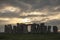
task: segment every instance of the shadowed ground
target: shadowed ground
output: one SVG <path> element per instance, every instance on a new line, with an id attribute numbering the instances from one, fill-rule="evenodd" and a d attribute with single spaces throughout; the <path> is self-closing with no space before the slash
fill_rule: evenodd
<path id="1" fill-rule="evenodd" d="M 59 34 L 52 33 L 50 34 L 0 34 L 0 40 L 60 40 L 60 34 L 58 33 Z"/>

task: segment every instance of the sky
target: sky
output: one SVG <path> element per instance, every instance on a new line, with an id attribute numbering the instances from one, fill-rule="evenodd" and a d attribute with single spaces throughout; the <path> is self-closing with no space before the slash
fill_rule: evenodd
<path id="1" fill-rule="evenodd" d="M 2 27 L 6 24 L 10 24 L 23 23 L 39 23 L 43 22 L 47 24 L 45 25 L 54 25 L 58 26 L 59 31 L 60 29 L 60 0 L 0 0 L 0 31 L 1 31 L 5 30 L 3 28 L 5 27 Z"/>

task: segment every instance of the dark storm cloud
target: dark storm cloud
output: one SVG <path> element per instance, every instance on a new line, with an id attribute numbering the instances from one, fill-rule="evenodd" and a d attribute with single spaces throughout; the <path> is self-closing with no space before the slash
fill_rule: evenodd
<path id="1" fill-rule="evenodd" d="M 19 14 L 13 13 L 9 12 L 11 13 L 0 13 L 0 18 L 18 18 L 19 16 Z"/>
<path id="2" fill-rule="evenodd" d="M 56 19 L 52 20 L 47 21 L 47 24 L 56 25 L 60 25 L 60 20 Z"/>
<path id="3" fill-rule="evenodd" d="M 30 5 L 30 4 L 20 1 L 16 0 L 11 1 L 13 0 L 1 0 L 0 2 L 2 2 L 0 5 L 5 6 L 4 4 L 8 5 L 9 4 L 13 6 L 19 7 L 23 9 L 21 10 L 25 10 L 25 11 L 29 9 Z"/>
<path id="4" fill-rule="evenodd" d="M 21 14 L 22 10 L 24 13 L 25 11 L 29 11 L 30 9 L 30 7 L 31 5 L 21 1 L 15 0 L 11 1 L 13 0 L 0 0 L 0 9 L 3 9 L 4 6 L 9 6 L 7 5 L 18 7 L 21 9 L 21 12 L 19 13 L 14 13 L 9 11 L 4 13 L 0 13 L 0 17 L 10 17 L 8 18 L 13 17 L 19 17 L 19 14 Z"/>
<path id="5" fill-rule="evenodd" d="M 60 12 L 60 5 L 58 6 L 52 6 L 48 8 L 50 12 Z"/>
<path id="6" fill-rule="evenodd" d="M 10 17 L 8 18 L 12 17 L 10 18 L 19 17 L 23 17 L 21 18 L 27 17 L 31 17 L 42 16 L 43 17 L 48 16 L 52 16 L 58 14 L 53 12 L 59 12 L 60 10 L 60 6 L 59 8 L 60 4 L 60 0 L 12 0 L 14 1 L 10 0 L 0 0 L 0 6 L 4 6 L 9 4 L 9 5 L 13 6 L 18 7 L 21 9 L 21 12 L 29 12 L 27 13 L 32 12 L 38 9 L 38 11 L 40 11 L 45 9 L 48 10 L 48 14 L 46 15 L 32 15 L 24 16 L 19 16 L 19 14 L 21 15 L 21 13 L 13 13 L 14 12 L 6 13 L 8 12 L 4 13 L 0 13 L 0 17 Z M 55 10 L 55 8 L 56 8 L 56 9 Z M 44 11 L 42 11 L 42 12 L 43 12 Z"/>
<path id="7" fill-rule="evenodd" d="M 22 1 L 32 5 L 32 6 L 34 10 L 37 9 L 41 9 L 46 6 L 56 6 L 60 5 L 60 0 L 20 0 Z"/>
<path id="8" fill-rule="evenodd" d="M 54 16 L 52 14 L 50 15 L 32 15 L 24 16 L 20 16 L 20 17 L 24 18 L 27 17 L 25 18 L 34 17 L 43 17 Z"/>
<path id="9" fill-rule="evenodd" d="M 32 5 L 32 7 L 31 11 L 34 11 L 38 9 L 39 11 L 44 10 L 44 9 L 48 10 L 48 14 L 46 15 L 39 15 L 43 17 L 46 16 L 53 16 L 59 14 L 58 12 L 60 12 L 60 0 L 20 0 L 22 1 L 31 5 Z M 32 15 L 28 15 L 27 17 L 28 17 Z M 33 15 L 31 16 L 35 16 L 37 15 Z M 38 14 L 37 16 L 39 16 Z M 43 12 L 44 11 L 42 11 L 42 12 Z"/>
<path id="10" fill-rule="evenodd" d="M 60 19 L 58 20 L 59 19 L 55 19 L 53 20 L 47 21 L 46 24 L 48 25 L 52 25 L 57 26 L 60 31 Z"/>
<path id="11" fill-rule="evenodd" d="M 12 0 L 14 1 L 10 0 L 2 0 L 0 1 L 2 5 L 2 3 L 8 3 L 14 6 L 21 7 L 22 9 L 22 10 L 26 11 L 31 10 L 29 11 L 33 10 L 31 11 L 38 9 L 42 10 L 45 6 L 51 6 L 49 7 L 53 6 L 54 7 L 60 5 L 59 2 L 60 4 L 60 0 L 55 1 L 57 0 Z M 32 9 L 30 9 L 31 7 L 32 5 Z"/>
<path id="12" fill-rule="evenodd" d="M 55 12 L 59 12 L 60 10 L 60 6 L 59 8 L 60 4 L 59 6 L 60 0 L 55 1 L 57 0 L 12 0 L 14 1 L 10 0 L 0 0 L 0 6 L 4 7 L 5 5 L 9 5 L 13 6 L 18 7 L 21 9 L 21 12 L 29 12 L 27 13 L 32 12 L 33 12 L 38 9 L 38 11 L 41 11 L 42 9 L 42 13 L 46 8 L 47 11 L 48 9 L 48 11 L 47 15 L 32 15 L 24 16 L 19 16 L 19 14 L 21 15 L 21 13 L 16 13 L 11 12 L 7 13 L 8 12 L 4 13 L 0 13 L 0 17 L 10 17 L 8 18 L 21 17 L 23 18 L 28 17 L 34 17 L 39 16 L 43 17 L 56 15 L 58 13 L 53 13 Z M 55 8 L 56 8 L 56 9 L 55 10 Z"/>

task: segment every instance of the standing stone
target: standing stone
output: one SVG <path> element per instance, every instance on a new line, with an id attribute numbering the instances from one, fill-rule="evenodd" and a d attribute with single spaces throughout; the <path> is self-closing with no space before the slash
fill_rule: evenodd
<path id="1" fill-rule="evenodd" d="M 35 23 L 31 25 L 31 33 L 38 33 L 36 31 L 37 27 L 36 29 L 36 24 Z"/>
<path id="2" fill-rule="evenodd" d="M 57 26 L 53 26 L 53 32 L 56 33 L 58 32 L 58 30 Z"/>

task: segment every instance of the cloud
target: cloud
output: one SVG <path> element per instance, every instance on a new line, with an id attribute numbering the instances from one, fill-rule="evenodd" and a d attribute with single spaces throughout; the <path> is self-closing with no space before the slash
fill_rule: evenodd
<path id="1" fill-rule="evenodd" d="M 4 23 L 5 24 L 5 23 L 9 23 L 12 22 L 11 20 L 13 19 L 14 23 L 16 23 L 16 20 L 18 20 L 17 22 L 21 22 L 19 21 L 21 17 L 22 19 L 28 18 L 29 20 L 31 20 L 31 22 L 36 22 L 37 24 L 38 22 L 46 22 L 49 23 L 49 24 L 54 25 L 56 24 L 56 25 L 58 24 L 59 25 L 60 24 L 59 21 L 60 19 L 59 18 L 60 18 L 60 0 L 14 0 L 12 1 L 12 0 L 0 0 L 0 18 L 5 18 L 6 19 L 6 18 L 9 18 L 10 20 L 9 21 L 3 20 L 0 19 L 0 21 L 3 24 Z M 56 23 L 54 23 L 55 21 Z M 11 18 L 13 18 L 11 19 Z M 16 19 L 15 18 L 16 18 Z M 51 23 L 50 23 L 51 22 Z"/>
<path id="2" fill-rule="evenodd" d="M 0 17 L 3 18 L 18 18 L 19 16 L 19 14 L 13 13 L 0 13 Z"/>
<path id="3" fill-rule="evenodd" d="M 50 20 L 45 23 L 52 25 L 58 25 L 56 26 L 60 25 L 60 19 L 53 19 L 55 20 Z"/>
<path id="4" fill-rule="evenodd" d="M 41 10 L 46 7 L 49 6 L 51 8 L 52 7 L 59 6 L 60 1 L 59 3 L 60 0 L 55 1 L 57 0 L 12 0 L 14 1 L 10 0 L 6 1 L 8 0 L 4 1 L 3 0 L 1 4 L 5 5 L 7 5 L 5 4 L 14 6 L 19 7 L 25 12 L 28 11 L 26 12 L 36 10 L 38 9 Z M 0 2 L 1 2 L 1 1 L 0 0 Z"/>
<path id="5" fill-rule="evenodd" d="M 60 29 L 60 19 L 53 19 L 55 20 L 50 20 L 45 23 L 48 25 L 53 25 L 54 27 L 54 25 L 58 27 L 59 31 Z"/>
<path id="6" fill-rule="evenodd" d="M 4 20 L 0 20 L 0 25 L 3 25 L 8 24 L 9 21 Z"/>

